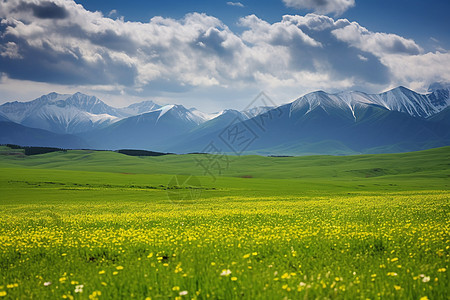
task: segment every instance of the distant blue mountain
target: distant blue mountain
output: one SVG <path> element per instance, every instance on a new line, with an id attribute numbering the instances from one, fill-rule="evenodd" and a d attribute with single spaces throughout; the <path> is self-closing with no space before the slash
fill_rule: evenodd
<path id="1" fill-rule="evenodd" d="M 245 111 L 227 110 L 214 114 L 207 114 L 195 109 L 187 109 L 180 105 L 160 106 L 150 101 L 134 104 L 122 109 L 112 108 L 94 97 L 81 94 L 68 95 L 50 94 L 33 101 L 24 103 L 14 102 L 0 106 L 0 121 L 6 119 L 30 127 L 43 128 L 56 133 L 73 133 L 92 148 L 103 149 L 120 149 L 127 148 L 179 153 L 200 152 L 239 154 L 254 153 L 268 155 L 336 154 L 397 152 L 418 150 L 446 145 L 450 145 L 450 90 L 447 85 L 434 84 L 428 94 L 420 94 L 403 87 L 399 87 L 380 94 L 368 94 L 360 92 L 343 92 L 332 95 L 322 91 L 310 93 L 290 103 L 277 107 L 255 107 Z"/>
<path id="2" fill-rule="evenodd" d="M 450 144 L 449 133 L 449 126 L 444 126 L 449 122 L 449 98 L 448 89 L 436 90 L 426 95 L 418 94 L 403 87 L 400 87 L 378 95 L 370 95 L 358 92 L 331 94 L 320 91 L 308 94 L 291 103 L 273 109 L 247 120 L 241 118 L 240 130 L 248 133 L 246 138 L 253 138 L 250 143 L 241 145 L 227 141 L 224 137 L 224 129 L 227 125 L 221 124 L 215 127 L 216 119 L 206 122 L 175 144 L 170 146 L 167 151 L 201 152 L 213 141 L 215 148 L 227 153 L 248 153 L 285 155 L 371 153 L 413 151 Z M 230 130 L 236 126 L 228 126 Z"/>
<path id="3" fill-rule="evenodd" d="M 4 122 L 0 121 L 0 144 L 13 144 L 23 146 L 31 146 L 54 147 L 70 149 L 80 149 L 87 148 L 88 144 L 81 138 L 73 135 L 65 134 L 59 134 L 40 129 L 27 127 L 13 122 Z"/>
<path id="4" fill-rule="evenodd" d="M 167 148 L 167 144 L 172 143 L 173 140 L 187 133 L 199 125 L 202 120 L 199 117 L 180 105 L 168 105 L 156 110 L 136 116 L 130 117 L 117 122 L 105 128 L 79 134 L 79 136 L 85 138 L 92 147 L 102 149 L 118 149 L 122 148 L 145 149 L 150 149 L 157 151 Z"/>

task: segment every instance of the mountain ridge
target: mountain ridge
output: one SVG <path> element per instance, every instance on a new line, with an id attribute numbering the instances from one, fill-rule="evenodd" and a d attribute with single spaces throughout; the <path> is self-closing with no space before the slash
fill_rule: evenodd
<path id="1" fill-rule="evenodd" d="M 188 109 L 181 105 L 172 104 L 162 106 L 151 101 L 145 101 L 120 108 L 111 107 L 96 97 L 77 93 L 70 95 L 51 93 L 29 102 L 9 102 L 0 106 L 0 121 L 6 119 L 28 127 L 40 128 L 57 133 L 71 133 L 86 141 L 92 147 L 102 149 L 134 148 L 179 153 L 204 151 L 206 145 L 215 140 L 223 151 L 238 154 L 246 152 L 264 153 L 277 155 L 292 154 L 301 153 L 304 149 L 322 154 L 333 153 L 363 153 L 369 149 L 387 149 L 394 145 L 403 151 L 419 150 L 428 145 L 447 145 L 450 138 L 448 122 L 450 102 L 450 87 L 441 84 L 432 86 L 428 94 L 420 94 L 401 86 L 379 94 L 369 94 L 357 91 L 341 92 L 332 94 L 321 91 L 309 93 L 287 104 L 276 106 L 251 107 L 243 111 L 228 109 L 213 114 L 205 113 L 195 108 Z M 228 149 L 231 145 L 222 138 L 231 126 L 247 130 L 249 134 L 255 134 L 254 141 L 243 149 Z"/>

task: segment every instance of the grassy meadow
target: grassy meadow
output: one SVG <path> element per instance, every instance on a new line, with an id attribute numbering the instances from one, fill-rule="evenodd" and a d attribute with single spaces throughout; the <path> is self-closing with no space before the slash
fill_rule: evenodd
<path id="1" fill-rule="evenodd" d="M 6 147 L 0 148 L 0 299 L 299 299 L 448 299 L 450 292 L 450 147 L 411 153 L 355 156 L 263 157 L 253 156 L 229 157 L 222 161 L 222 168 L 205 170 L 199 167 L 199 160 L 210 159 L 198 154 L 177 156 L 133 157 L 112 152 L 75 150 L 30 156 Z M 175 175 L 180 184 L 173 184 Z"/>

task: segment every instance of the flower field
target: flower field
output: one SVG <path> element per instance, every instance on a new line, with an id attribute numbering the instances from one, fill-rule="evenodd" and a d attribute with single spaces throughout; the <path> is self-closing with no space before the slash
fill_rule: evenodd
<path id="1" fill-rule="evenodd" d="M 402 188 L 400 179 L 395 190 L 387 188 L 375 191 L 368 187 L 353 187 L 316 189 L 323 181 L 308 184 L 309 188 L 288 180 L 231 178 L 207 184 L 213 189 L 205 189 L 199 198 L 186 201 L 170 201 L 163 183 L 170 177 L 151 175 L 135 175 L 131 180 L 129 174 L 104 174 L 75 171 L 12 168 L 2 170 L 1 180 L 0 251 L 0 298 L 13 299 L 261 299 L 447 299 L 449 292 L 450 235 L 449 208 L 450 191 L 442 183 L 443 189 L 410 188 Z"/>

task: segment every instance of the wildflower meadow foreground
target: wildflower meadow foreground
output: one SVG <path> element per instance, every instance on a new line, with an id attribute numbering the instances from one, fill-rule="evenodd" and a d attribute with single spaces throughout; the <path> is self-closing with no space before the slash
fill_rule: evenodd
<path id="1" fill-rule="evenodd" d="M 26 161 L 3 161 L 7 167 L 1 171 L 0 260 L 0 297 L 7 299 L 321 299 L 447 299 L 449 292 L 449 266 L 450 238 L 448 173 L 445 169 L 428 174 L 369 177 L 352 174 L 343 179 L 332 179 L 316 173 L 315 178 L 271 178 L 255 167 L 254 178 L 231 176 L 220 178 L 213 183 L 208 177 L 198 176 L 203 185 L 199 197 L 182 200 L 168 197 L 168 183 L 173 176 L 169 174 L 134 174 L 126 167 L 120 172 L 87 172 L 76 170 L 79 164 L 67 171 L 55 166 L 42 166 L 42 160 L 60 154 L 50 154 L 45 158 L 31 158 Z M 143 163 L 156 164 L 159 158 L 152 158 Z M 178 187 L 182 193 L 188 187 Z"/>

